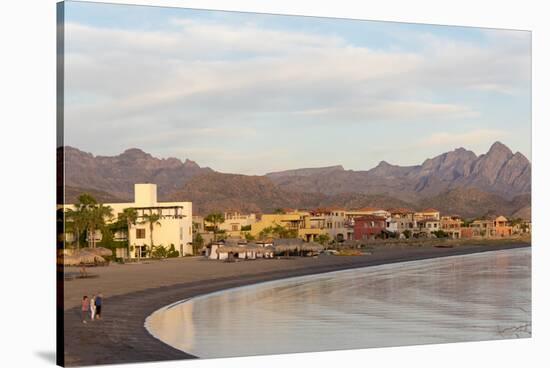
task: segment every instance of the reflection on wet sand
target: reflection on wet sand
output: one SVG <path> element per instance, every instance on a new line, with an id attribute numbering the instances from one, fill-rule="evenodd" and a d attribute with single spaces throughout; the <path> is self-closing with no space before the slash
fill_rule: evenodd
<path id="1" fill-rule="evenodd" d="M 169 345 L 202 358 L 315 351 L 483 340 L 522 337 L 530 337 L 531 311 L 531 249 L 516 249 L 356 269 L 270 282 L 216 293 L 196 298 L 161 309 L 148 318 L 146 326 L 152 334 Z"/>

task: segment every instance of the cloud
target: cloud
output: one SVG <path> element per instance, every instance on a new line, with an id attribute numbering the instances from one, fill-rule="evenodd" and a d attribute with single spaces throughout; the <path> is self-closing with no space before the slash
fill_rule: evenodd
<path id="1" fill-rule="evenodd" d="M 461 133 L 456 133 L 440 132 L 434 133 L 424 139 L 420 142 L 419 146 L 429 145 L 457 147 L 464 144 L 473 145 L 477 145 L 482 144 L 487 145 L 499 140 L 503 140 L 507 138 L 509 134 L 508 132 L 502 130 L 482 129 L 473 130 Z"/>
<path id="2" fill-rule="evenodd" d="M 293 114 L 311 118 L 316 122 L 331 122 L 343 120 L 349 122 L 358 122 L 367 123 L 371 121 L 380 122 L 378 121 L 417 123 L 423 120 L 430 119 L 436 119 L 441 122 L 451 119 L 463 119 L 478 116 L 479 113 L 467 106 L 454 104 L 436 103 L 432 103 L 420 101 L 385 101 L 373 100 L 371 101 L 366 101 L 362 107 L 348 106 L 329 108 L 309 109 L 293 112 Z"/>
<path id="3" fill-rule="evenodd" d="M 65 117 L 67 142 L 94 151 L 103 151 L 117 143 L 120 149 L 142 143 L 144 149 L 165 150 L 207 137 L 212 144 L 229 139 L 258 140 L 263 126 L 278 124 L 288 129 L 310 124 L 375 124 L 387 122 L 441 123 L 466 121 L 482 117 L 482 112 L 466 102 L 465 96 L 475 93 L 515 94 L 530 83 L 530 46 L 516 34 L 509 45 L 505 38 L 491 33 L 486 44 L 469 43 L 423 34 L 413 42 L 422 45 L 414 49 L 373 49 L 355 44 L 339 36 L 270 28 L 252 23 L 231 24 L 218 21 L 175 18 L 163 30 L 152 31 L 97 27 L 74 23 L 66 23 L 66 94 Z M 449 133 L 439 133 L 428 139 L 461 142 Z M 480 139 L 475 135 L 463 139 Z"/>

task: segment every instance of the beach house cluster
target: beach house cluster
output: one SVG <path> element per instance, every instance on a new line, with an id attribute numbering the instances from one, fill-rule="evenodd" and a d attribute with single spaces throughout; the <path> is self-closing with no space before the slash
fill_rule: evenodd
<path id="1" fill-rule="evenodd" d="M 365 208 L 350 210 L 342 208 L 320 208 L 312 210 L 283 209 L 271 214 L 251 214 L 243 215 L 236 212 L 225 213 L 223 225 L 218 228 L 226 237 L 237 238 L 264 239 L 273 236 L 277 231 L 283 231 L 306 242 L 317 242 L 321 241 L 342 242 L 349 240 L 369 240 L 395 238 L 403 239 L 414 238 L 450 238 L 454 239 L 479 237 L 484 238 L 500 238 L 530 232 L 531 226 L 530 221 L 523 220 L 512 222 L 504 216 L 489 216 L 471 221 L 467 221 L 456 215 L 443 215 L 436 208 L 428 208 L 420 211 L 404 208 L 381 209 L 377 208 Z M 213 236 L 206 230 L 213 227 L 203 217 L 195 216 L 192 220 L 198 224 L 196 228 L 202 230 L 203 237 L 210 240 Z"/>
<path id="2" fill-rule="evenodd" d="M 458 239 L 463 238 L 501 238 L 531 232 L 531 222 L 526 220 L 510 220 L 503 216 L 490 216 L 468 221 L 456 215 L 442 215 L 438 209 L 430 208 L 419 211 L 406 208 L 361 208 L 357 209 L 333 208 L 319 208 L 311 210 L 278 209 L 272 213 L 241 213 L 237 211 L 220 212 L 206 216 L 193 215 L 192 202 L 159 202 L 157 198 L 157 185 L 146 183 L 134 185 L 134 202 L 122 203 L 107 203 L 99 205 L 109 209 L 105 223 L 111 226 L 112 240 L 127 246 L 114 246 L 117 258 L 147 258 L 155 255 L 153 250 L 161 248 L 169 249 L 177 256 L 200 254 L 201 250 L 229 239 L 235 242 L 249 244 L 250 254 L 245 253 L 244 257 L 255 257 L 257 253 L 268 257 L 271 253 L 262 247 L 275 244 L 274 239 L 294 239 L 304 243 L 336 244 L 348 241 L 367 241 L 383 239 L 444 238 Z M 85 230 L 87 242 L 92 244 L 101 243 L 105 236 L 105 226 L 90 226 L 88 221 Z M 66 227 L 65 242 L 74 245 L 76 219 Z M 63 206 L 67 214 L 78 209 L 83 204 L 71 204 Z"/>

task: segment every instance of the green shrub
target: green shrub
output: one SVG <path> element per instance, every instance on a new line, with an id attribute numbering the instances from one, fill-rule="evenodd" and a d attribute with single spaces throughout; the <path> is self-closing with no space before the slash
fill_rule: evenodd
<path id="1" fill-rule="evenodd" d="M 447 238 L 448 236 L 448 234 L 442 230 L 438 230 L 432 233 L 438 238 Z"/>
<path id="2" fill-rule="evenodd" d="M 151 254 L 153 258 L 166 258 L 168 253 L 168 252 L 164 246 L 160 245 L 159 246 L 155 246 Z"/>
<path id="3" fill-rule="evenodd" d="M 175 248 L 174 244 L 171 244 L 170 247 L 167 252 L 167 257 L 170 258 L 174 258 L 179 257 L 179 251 L 175 250 Z"/>
<path id="4" fill-rule="evenodd" d="M 325 234 L 320 234 L 318 237 L 318 242 L 323 245 L 326 245 L 329 241 L 330 239 L 329 235 Z"/>

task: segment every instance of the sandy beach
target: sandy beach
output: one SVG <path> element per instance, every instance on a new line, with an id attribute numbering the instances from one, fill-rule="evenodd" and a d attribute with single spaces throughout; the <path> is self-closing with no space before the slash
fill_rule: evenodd
<path id="1" fill-rule="evenodd" d="M 193 356 L 172 348 L 151 336 L 143 326 L 146 317 L 161 307 L 180 300 L 214 291 L 266 281 L 310 274 L 414 260 L 531 246 L 527 243 L 486 245 L 462 245 L 451 248 L 440 248 L 431 246 L 415 247 L 374 247 L 367 256 L 338 256 L 298 257 L 290 259 L 262 259 L 232 263 L 207 260 L 201 257 L 182 258 L 159 261 L 145 261 L 140 264 L 112 265 L 105 267 L 88 268 L 88 272 L 95 277 L 84 279 L 72 279 L 64 282 L 64 327 L 65 365 L 70 366 L 156 361 L 193 358 Z M 79 308 L 82 296 L 95 294 L 102 292 L 104 296 L 103 319 L 85 324 L 81 323 Z M 77 268 L 66 268 L 66 275 L 70 276 L 78 272 Z"/>

